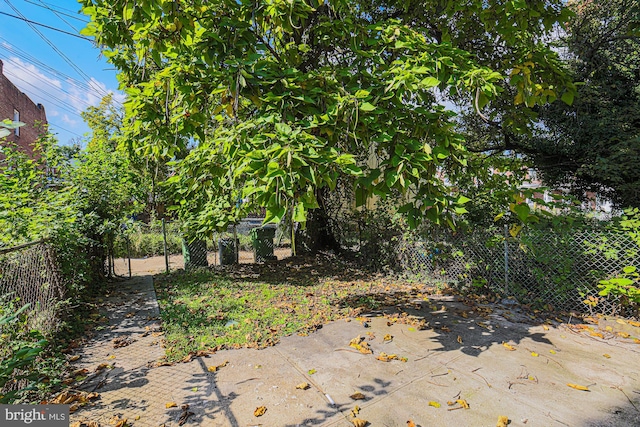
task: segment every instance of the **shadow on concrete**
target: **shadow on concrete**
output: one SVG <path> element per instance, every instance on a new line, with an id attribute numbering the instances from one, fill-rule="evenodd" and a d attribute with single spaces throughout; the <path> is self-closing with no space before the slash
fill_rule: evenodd
<path id="1" fill-rule="evenodd" d="M 225 425 L 233 427 L 239 427 L 239 424 L 231 408 L 232 401 L 239 396 L 234 391 L 224 396 L 216 384 L 216 373 L 208 370 L 203 358 L 199 357 L 192 362 L 197 364 L 202 372 L 193 374 L 187 381 L 183 389 L 188 396 L 184 400 L 184 404 L 189 405 L 188 411 L 193 412 L 188 419 L 189 423 L 197 425 L 206 425 L 206 420 L 212 420 L 222 416 L 226 419 Z M 172 411 L 171 415 L 172 419 L 178 420 L 183 413 L 181 409 L 180 411 Z"/>

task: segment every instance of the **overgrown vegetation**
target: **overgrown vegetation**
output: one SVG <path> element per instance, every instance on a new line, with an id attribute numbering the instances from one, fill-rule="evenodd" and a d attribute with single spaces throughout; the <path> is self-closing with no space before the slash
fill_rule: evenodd
<path id="1" fill-rule="evenodd" d="M 281 337 L 296 333 L 305 335 L 332 320 L 358 316 L 361 312 L 409 302 L 411 298 L 417 298 L 429 289 L 399 281 L 390 281 L 381 276 L 357 269 L 337 258 L 326 259 L 322 257 L 296 259 L 269 265 L 245 265 L 229 271 L 203 271 L 188 273 L 174 273 L 167 276 L 156 276 L 155 282 L 163 319 L 167 357 L 171 361 L 180 360 L 192 352 L 223 348 L 253 347 L 260 348 L 275 344 Z M 406 322 L 414 321 L 405 317 Z"/>

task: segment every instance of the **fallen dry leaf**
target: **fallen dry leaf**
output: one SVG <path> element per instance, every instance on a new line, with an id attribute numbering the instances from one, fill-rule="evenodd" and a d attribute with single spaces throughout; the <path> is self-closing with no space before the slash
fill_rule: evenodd
<path id="1" fill-rule="evenodd" d="M 416 425 L 412 420 L 408 420 L 407 423 L 407 427 L 416 427 Z"/>
<path id="2" fill-rule="evenodd" d="M 592 331 L 591 330 L 590 335 L 594 337 L 604 338 L 604 335 L 603 334 L 599 332 Z"/>
<path id="3" fill-rule="evenodd" d="M 351 421 L 354 427 L 365 427 L 368 425 L 368 421 L 362 419 L 356 418 L 355 418 L 352 420 Z"/>
<path id="4" fill-rule="evenodd" d="M 618 332 L 618 335 L 623 338 L 629 338 L 630 336 L 631 335 L 625 332 Z"/>
<path id="5" fill-rule="evenodd" d="M 603 354 L 603 355 L 605 358 L 609 359 L 612 357 L 608 354 Z"/>
<path id="6" fill-rule="evenodd" d="M 550 330 L 548 329 L 550 328 L 546 325 L 543 325 L 543 329 L 546 331 Z"/>
<path id="7" fill-rule="evenodd" d="M 81 356 L 79 355 L 72 355 L 74 356 L 70 356 L 68 360 L 71 362 L 73 362 L 79 360 Z"/>
<path id="8" fill-rule="evenodd" d="M 462 399 L 459 399 L 455 401 L 465 409 L 469 409 L 469 406 L 466 400 Z"/>
<path id="9" fill-rule="evenodd" d="M 534 357 L 538 357 L 539 355 L 539 354 L 535 352 L 531 352 L 531 356 Z"/>
<path id="10" fill-rule="evenodd" d="M 351 417 L 352 415 L 355 419 L 359 413 L 360 409 L 360 407 L 356 405 L 352 411 L 351 409 Z"/>
<path id="11" fill-rule="evenodd" d="M 268 409 L 264 406 L 259 406 L 261 407 L 257 407 L 254 411 L 254 416 L 257 417 L 264 415 L 267 410 Z"/>
<path id="12" fill-rule="evenodd" d="M 392 335 L 388 334 L 387 334 L 383 337 L 383 341 L 387 342 L 392 341 L 393 337 Z"/>
<path id="13" fill-rule="evenodd" d="M 306 382 L 304 382 L 297 385 L 296 384 L 296 389 L 298 389 L 305 390 L 310 388 L 310 385 Z"/>
<path id="14" fill-rule="evenodd" d="M 316 373 L 317 372 L 316 369 L 310 369 L 308 372 L 309 375 L 312 375 Z"/>
<path id="15" fill-rule="evenodd" d="M 628 324 L 633 326 L 636 327 L 640 327 L 640 322 L 634 321 L 628 321 Z"/>
<path id="16" fill-rule="evenodd" d="M 515 351 L 516 349 L 515 347 L 505 342 L 503 342 L 502 345 L 509 351 Z"/>
<path id="17" fill-rule="evenodd" d="M 440 408 L 441 406 L 441 404 L 435 401 L 430 401 L 428 402 L 428 406 L 430 406 L 436 408 Z"/>
<path id="18" fill-rule="evenodd" d="M 496 427 L 507 427 L 509 423 L 509 420 L 507 416 L 499 416 L 498 421 L 496 425 Z"/>
<path id="19" fill-rule="evenodd" d="M 354 400 L 363 400 L 366 398 L 364 394 L 360 392 L 353 393 L 355 394 L 350 395 L 350 398 Z"/>
<path id="20" fill-rule="evenodd" d="M 457 341 L 459 344 L 463 344 L 463 341 L 461 336 L 459 335 L 458 334 Z"/>
<path id="21" fill-rule="evenodd" d="M 551 349 L 548 351 L 552 354 L 556 354 L 556 351 L 552 349 Z"/>
<path id="22" fill-rule="evenodd" d="M 210 366 L 207 368 L 209 372 L 216 372 L 221 368 L 227 366 L 227 365 L 229 362 L 227 359 L 226 361 L 219 365 L 214 366 Z"/>
<path id="23" fill-rule="evenodd" d="M 177 404 L 174 402 L 169 402 L 165 404 L 165 408 L 170 408 L 177 407 Z"/>
<path id="24" fill-rule="evenodd" d="M 110 365 L 106 363 L 102 363 L 96 367 L 95 371 L 97 372 L 107 368 L 111 368 L 111 365 Z"/>
<path id="25" fill-rule="evenodd" d="M 580 385 L 569 383 L 567 383 L 567 387 L 568 386 L 577 390 L 585 391 L 589 391 L 588 387 L 587 387 Z"/>
<path id="26" fill-rule="evenodd" d="M 357 337 L 352 339 L 349 344 L 349 346 L 356 349 L 360 352 L 364 354 L 372 354 L 372 350 L 369 348 L 369 344 L 363 340 L 365 339 L 359 335 Z"/>
<path id="27" fill-rule="evenodd" d="M 397 360 L 398 358 L 399 357 L 395 354 L 387 354 L 383 352 L 381 352 L 376 358 L 376 359 L 384 362 L 388 362 L 392 360 Z"/>

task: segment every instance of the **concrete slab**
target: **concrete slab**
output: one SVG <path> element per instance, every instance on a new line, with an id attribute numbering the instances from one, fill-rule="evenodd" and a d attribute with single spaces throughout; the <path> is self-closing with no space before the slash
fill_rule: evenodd
<path id="1" fill-rule="evenodd" d="M 84 407 L 72 415 L 72 421 L 95 420 L 106 426 L 114 414 L 128 419 L 131 426 L 177 426 L 188 413 L 184 425 L 217 426 L 350 426 L 357 405 L 359 418 L 367 420 L 371 426 L 407 426 L 409 419 L 419 426 L 495 426 L 499 415 L 508 415 L 512 426 L 640 426 L 640 344 L 613 334 L 594 335 L 587 329 L 566 324 L 544 325 L 529 322 L 527 312 L 516 307 L 466 304 L 456 298 L 435 296 L 425 301 L 417 301 L 410 307 L 388 307 L 366 318 L 335 321 L 308 336 L 286 336 L 278 345 L 262 350 L 245 349 L 225 351 L 171 366 L 150 367 L 164 354 L 158 342 L 157 305 L 150 278 L 137 278 L 118 287 L 105 304 L 111 325 L 82 350 L 77 366 L 91 368 L 100 363 L 112 361 L 116 367 L 89 378 L 81 387 L 101 393 L 99 402 Z M 368 342 L 374 354 L 362 354 L 348 344 L 359 335 Z M 136 340 L 124 347 L 113 349 L 113 339 L 130 338 Z M 383 352 L 407 359 L 385 362 L 375 359 Z M 469 410 L 446 404 L 460 399 L 468 403 Z M 588 385 L 588 392 L 571 388 L 566 384 Z M 257 418 L 253 412 L 264 405 L 266 412 Z M 305 382 L 311 386 L 306 390 L 296 389 L 296 385 Z M 360 401 L 351 397 L 356 391 L 365 397 Z M 429 326 L 419 330 L 420 319 Z M 175 401 L 175 408 L 165 405 Z"/>

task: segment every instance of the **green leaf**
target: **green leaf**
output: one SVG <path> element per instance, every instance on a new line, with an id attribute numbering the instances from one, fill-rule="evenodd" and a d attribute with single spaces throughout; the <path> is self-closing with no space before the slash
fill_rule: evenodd
<path id="1" fill-rule="evenodd" d="M 360 110 L 364 111 L 365 112 L 370 112 L 376 109 L 376 107 L 372 104 L 368 102 L 365 102 L 360 105 Z"/>
<path id="2" fill-rule="evenodd" d="M 303 203 L 298 203 L 293 210 L 292 219 L 294 222 L 303 223 L 307 221 L 307 211 Z"/>
<path id="3" fill-rule="evenodd" d="M 568 105 L 572 105 L 574 100 L 575 93 L 573 91 L 569 90 L 562 95 L 561 100 L 567 104 Z"/>
<path id="4" fill-rule="evenodd" d="M 438 86 L 441 82 L 435 77 L 431 76 L 424 79 L 419 83 L 426 88 L 430 88 Z"/>

